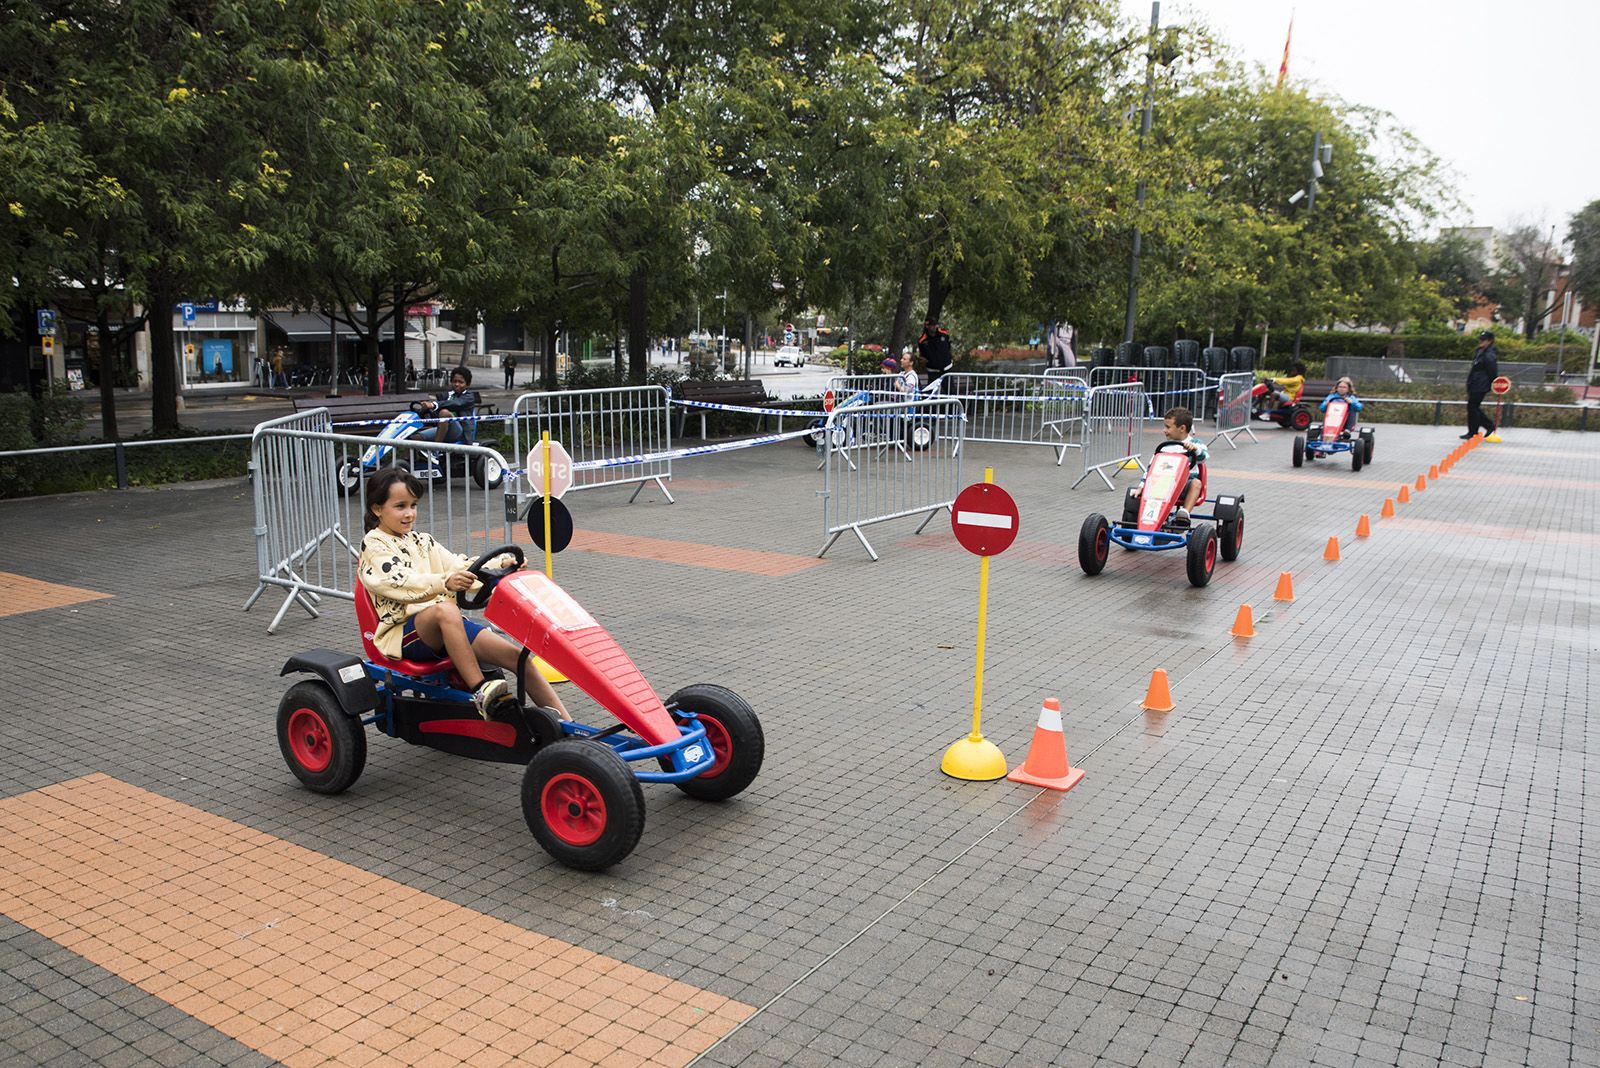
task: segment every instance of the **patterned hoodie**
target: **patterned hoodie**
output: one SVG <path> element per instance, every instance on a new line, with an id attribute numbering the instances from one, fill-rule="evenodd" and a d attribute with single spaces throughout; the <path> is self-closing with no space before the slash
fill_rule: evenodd
<path id="1" fill-rule="evenodd" d="M 468 568 L 472 561 L 440 546 L 430 534 L 414 531 L 397 537 L 379 527 L 364 535 L 357 571 L 360 582 L 371 595 L 379 622 L 372 641 L 386 657 L 401 657 L 402 633 L 406 619 L 433 604 L 448 600 L 454 595 L 444 587 L 450 573 Z M 482 585 L 476 582 L 471 590 L 477 590 Z"/>

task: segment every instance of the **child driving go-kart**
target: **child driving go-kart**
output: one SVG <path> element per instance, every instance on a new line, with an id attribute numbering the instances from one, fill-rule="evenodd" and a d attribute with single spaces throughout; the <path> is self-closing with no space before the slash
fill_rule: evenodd
<path id="1" fill-rule="evenodd" d="M 1312 423 L 1311 410 L 1305 405 L 1300 403 L 1304 387 L 1306 370 L 1302 362 L 1292 363 L 1288 375 L 1280 377 L 1265 377 L 1251 390 L 1254 401 L 1254 418 L 1263 421 L 1271 421 L 1282 427 L 1303 431 Z"/>

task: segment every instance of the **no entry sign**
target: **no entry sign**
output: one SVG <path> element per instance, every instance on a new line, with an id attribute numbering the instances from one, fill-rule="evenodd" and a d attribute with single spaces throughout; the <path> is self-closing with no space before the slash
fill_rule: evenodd
<path id="1" fill-rule="evenodd" d="M 1019 527 L 1019 513 L 1014 499 L 1002 488 L 991 483 L 976 483 L 965 488 L 954 500 L 951 510 L 952 529 L 958 542 L 971 553 L 981 556 L 999 555 L 1015 541 Z"/>
<path id="2" fill-rule="evenodd" d="M 1492 381 L 1491 388 L 1492 392 L 1498 395 L 1504 395 L 1510 391 L 1512 384 L 1511 380 L 1505 376 L 1499 376 Z"/>
<path id="3" fill-rule="evenodd" d="M 834 391 L 830 389 L 825 392 L 823 399 L 823 408 L 825 412 L 831 412 L 835 406 L 835 396 Z"/>

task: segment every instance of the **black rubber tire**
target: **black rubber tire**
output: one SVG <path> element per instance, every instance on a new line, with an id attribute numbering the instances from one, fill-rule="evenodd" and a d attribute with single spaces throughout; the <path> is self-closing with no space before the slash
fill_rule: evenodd
<path id="1" fill-rule="evenodd" d="M 368 751 L 363 725 L 343 710 L 329 687 L 319 680 L 304 680 L 291 687 L 280 701 L 277 719 L 277 732 L 281 752 L 291 771 L 309 790 L 324 794 L 339 794 L 347 789 L 361 776 Z"/>
<path id="2" fill-rule="evenodd" d="M 694 684 L 680 689 L 670 696 L 667 703 L 682 711 L 692 712 L 707 729 L 707 737 L 718 759 L 713 768 L 692 779 L 675 784 L 682 793 L 701 801 L 724 801 L 739 794 L 755 780 L 764 760 L 764 733 L 756 713 L 744 699 L 727 688 L 712 684 Z M 663 760 L 664 769 L 671 766 Z"/>
<path id="3" fill-rule="evenodd" d="M 820 449 L 823 442 L 823 423 L 817 422 L 810 427 L 807 434 L 796 439 L 804 446 L 814 449 Z"/>
<path id="4" fill-rule="evenodd" d="M 1109 551 L 1109 523 L 1105 516 L 1095 512 L 1086 518 L 1080 530 L 1078 545 L 1078 556 L 1081 567 L 1085 574 L 1091 576 L 1098 575 L 1105 567 Z"/>
<path id="5" fill-rule="evenodd" d="M 1351 468 L 1353 472 L 1357 472 L 1361 471 L 1363 466 L 1365 450 L 1364 445 L 1358 441 L 1353 443 L 1350 450 L 1351 460 Z"/>
<path id="6" fill-rule="evenodd" d="M 1289 425 L 1297 432 L 1303 432 L 1308 429 L 1312 421 L 1311 413 L 1309 409 L 1297 406 L 1292 412 L 1288 421 Z"/>
<path id="7" fill-rule="evenodd" d="M 1364 464 L 1369 464 L 1372 462 L 1375 444 L 1373 435 L 1367 435 L 1361 439 L 1364 443 Z"/>
<path id="8" fill-rule="evenodd" d="M 524 819 L 541 847 L 562 864 L 581 871 L 603 871 L 629 856 L 642 834 L 645 820 L 644 798 L 638 781 L 620 757 L 604 744 L 578 739 L 563 739 L 537 752 L 527 765 L 520 793 Z"/>
<path id="9" fill-rule="evenodd" d="M 1237 513 L 1236 518 L 1222 522 L 1219 526 L 1219 550 L 1223 561 L 1230 562 L 1237 560 L 1243 543 L 1245 515 L 1241 507 Z"/>
<path id="10" fill-rule="evenodd" d="M 1296 468 L 1302 467 L 1304 463 L 1306 455 L 1306 443 L 1304 437 L 1296 435 L 1293 441 L 1292 450 L 1292 466 Z"/>
<path id="11" fill-rule="evenodd" d="M 907 448 L 913 451 L 925 451 L 931 446 L 934 437 L 932 425 L 924 422 L 913 422 L 907 427 L 905 442 Z"/>
<path id="12" fill-rule="evenodd" d="M 1186 568 L 1189 581 L 1194 587 L 1205 587 L 1211 579 L 1217 557 L 1218 541 L 1216 527 L 1210 521 L 1200 521 L 1193 526 L 1186 549 Z"/>
<path id="13" fill-rule="evenodd" d="M 355 493 L 360 489 L 362 480 L 362 465 L 360 459 L 346 459 L 341 462 L 336 472 L 336 483 L 342 495 L 347 497 Z"/>
<path id="14" fill-rule="evenodd" d="M 474 481 L 480 489 L 490 489 L 498 487 L 503 481 L 505 473 L 504 467 L 490 457 L 484 456 L 473 457 L 471 474 Z M 488 467 L 493 464 L 493 478 L 488 477 Z"/>

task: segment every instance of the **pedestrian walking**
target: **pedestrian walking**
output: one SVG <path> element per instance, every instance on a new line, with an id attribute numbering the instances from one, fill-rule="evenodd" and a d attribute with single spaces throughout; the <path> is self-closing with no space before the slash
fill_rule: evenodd
<path id="1" fill-rule="evenodd" d="M 514 377 L 517 364 L 515 357 L 509 352 L 505 352 L 502 359 L 502 367 L 504 379 L 504 389 L 510 391 L 514 386 Z"/>
<path id="2" fill-rule="evenodd" d="M 1479 333 L 1477 347 L 1466 382 L 1467 398 L 1467 432 L 1460 436 L 1463 440 L 1471 438 L 1481 431 L 1486 435 L 1495 434 L 1497 426 L 1482 410 L 1481 405 L 1498 373 L 1498 356 L 1492 331 L 1485 330 Z"/>

